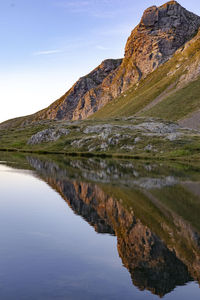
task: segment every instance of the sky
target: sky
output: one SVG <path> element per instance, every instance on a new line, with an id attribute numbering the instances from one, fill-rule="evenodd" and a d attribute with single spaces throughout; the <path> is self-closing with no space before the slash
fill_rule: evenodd
<path id="1" fill-rule="evenodd" d="M 0 113 L 0 122 L 8 119 L 33 113 L 46 107 L 65 93 L 80 77 L 85 75 L 107 58 L 121 58 L 124 54 L 125 43 L 132 30 L 140 21 L 143 11 L 148 7 L 154 5 L 160 6 L 167 1 L 159 0 L 0 0 L 0 102 L 1 106 Z M 200 15 L 200 0 L 178 0 L 180 4 L 189 10 Z"/>

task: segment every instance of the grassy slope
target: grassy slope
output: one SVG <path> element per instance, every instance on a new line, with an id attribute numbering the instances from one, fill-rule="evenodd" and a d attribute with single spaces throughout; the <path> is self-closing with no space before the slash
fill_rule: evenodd
<path id="1" fill-rule="evenodd" d="M 184 51 L 178 51 L 168 62 L 161 66 L 146 78 L 141 81 L 138 87 L 134 86 L 119 97 L 108 104 L 92 116 L 91 119 L 106 119 L 114 117 L 127 116 L 133 115 L 137 113 L 156 98 L 160 96 L 171 84 L 179 81 L 181 76 L 187 73 L 186 68 L 190 69 L 190 66 L 196 61 L 200 61 L 200 34 L 198 34 L 194 41 L 185 48 Z M 169 120 L 179 120 L 200 107 L 200 76 L 197 80 L 188 84 L 181 89 L 177 90 L 175 85 L 171 91 L 164 97 L 163 101 L 153 107 L 149 111 L 145 112 L 145 116 L 160 117 Z"/>
<path id="2" fill-rule="evenodd" d="M 24 128 L 19 128 L 7 130 L 0 130 L 0 150 L 13 150 L 29 152 L 58 153 L 70 154 L 83 156 L 84 155 L 90 156 L 94 155 L 105 156 L 105 155 L 112 156 L 135 158 L 176 159 L 193 160 L 200 160 L 199 154 L 200 146 L 199 136 L 194 133 L 189 136 L 184 136 L 180 139 L 172 141 L 165 139 L 161 136 L 142 136 L 140 132 L 126 129 L 120 131 L 121 137 L 125 136 L 115 145 L 110 145 L 110 147 L 104 150 L 101 149 L 101 144 L 105 142 L 99 134 L 94 138 L 92 138 L 94 134 L 84 134 L 84 130 L 88 125 L 93 126 L 100 122 L 88 120 L 87 121 L 83 121 L 78 124 L 71 123 L 70 125 L 62 124 L 62 126 L 69 129 L 70 133 L 66 136 L 64 136 L 54 142 L 43 143 L 35 145 L 28 145 L 27 142 L 30 137 L 35 133 L 42 130 L 47 127 L 54 127 L 52 123 L 34 126 L 27 126 Z M 120 126 L 130 123 L 130 121 L 113 121 L 112 123 Z M 86 139 L 82 146 L 79 147 L 73 146 L 73 142 Z M 134 149 L 132 150 L 127 150 L 123 148 L 124 145 L 128 145 Z M 145 148 L 149 145 L 152 145 L 153 149 L 157 150 L 150 151 Z M 140 135 L 139 141 L 135 144 L 134 139 Z M 91 147 L 93 150 L 89 150 Z"/>
<path id="3" fill-rule="evenodd" d="M 181 119 L 188 115 L 190 113 L 200 108 L 200 76 L 198 79 L 190 83 L 186 86 L 180 90 L 179 90 L 165 99 L 165 100 L 151 108 L 150 110 L 145 113 L 144 114 L 144 115 L 154 117 L 160 116 L 158 117 L 168 120 L 176 121 Z"/>

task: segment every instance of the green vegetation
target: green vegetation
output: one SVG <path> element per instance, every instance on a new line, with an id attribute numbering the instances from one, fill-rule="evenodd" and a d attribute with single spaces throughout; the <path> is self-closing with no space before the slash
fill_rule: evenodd
<path id="1" fill-rule="evenodd" d="M 179 137 L 169 140 L 166 134 L 155 134 L 148 131 L 143 131 L 140 126 L 149 119 L 134 118 L 122 119 L 117 118 L 109 121 L 91 120 L 80 121 L 75 123 L 71 122 L 48 122 L 16 128 L 12 128 L 8 130 L 0 130 L 0 150 L 16 151 L 38 153 L 57 153 L 78 156 L 121 157 L 143 159 L 178 159 L 190 161 L 200 159 L 200 142 L 199 135 L 195 132 L 182 130 Z M 31 145 L 27 143 L 31 136 L 47 128 L 55 129 L 60 128 L 67 129 L 70 133 L 54 141 L 40 143 Z M 94 131 L 85 133 L 88 128 Z M 160 124 L 158 120 L 153 122 Z M 170 123 L 165 126 L 171 126 Z"/>
<path id="2" fill-rule="evenodd" d="M 154 117 L 158 117 L 168 120 L 176 121 L 181 119 L 188 115 L 190 113 L 199 109 L 200 105 L 200 78 L 198 78 L 198 79 L 190 83 L 186 86 L 169 96 L 161 102 L 150 109 L 143 115 L 147 116 Z"/>
<path id="3" fill-rule="evenodd" d="M 151 102 L 168 88 L 176 79 L 175 76 L 169 79 L 162 75 L 170 68 L 169 64 L 165 64 L 158 69 L 145 79 L 141 81 L 138 87 L 136 85 L 131 88 L 120 96 L 109 103 L 89 118 L 94 120 L 111 118 L 120 117 L 124 116 L 125 117 L 131 116 L 143 109 Z M 160 80 L 157 79 L 160 78 Z"/>

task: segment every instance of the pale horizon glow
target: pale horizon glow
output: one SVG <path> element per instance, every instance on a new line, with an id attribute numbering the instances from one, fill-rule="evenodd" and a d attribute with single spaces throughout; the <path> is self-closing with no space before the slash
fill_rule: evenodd
<path id="1" fill-rule="evenodd" d="M 124 54 L 125 43 L 132 30 L 139 22 L 143 12 L 148 7 L 154 5 L 161 5 L 168 1 L 162 0 L 142 0 L 138 1 L 128 0 L 42 0 L 0 0 L 0 36 L 1 40 L 0 59 L 0 99 L 1 103 L 0 122 L 13 118 L 34 113 L 48 106 L 54 101 L 62 96 L 80 77 L 85 75 L 101 63 L 104 59 L 113 58 L 121 58 Z M 200 15 L 200 2 L 196 0 L 179 0 L 180 4 L 189 10 Z"/>

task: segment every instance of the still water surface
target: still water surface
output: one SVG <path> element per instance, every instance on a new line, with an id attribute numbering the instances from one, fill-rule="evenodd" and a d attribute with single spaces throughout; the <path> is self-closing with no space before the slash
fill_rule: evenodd
<path id="1" fill-rule="evenodd" d="M 11 155 L 1 153 L 0 169 L 0 299 L 130 299 L 177 299 L 200 299 L 200 291 L 199 287 L 200 273 L 200 175 L 198 167 L 169 166 L 121 161 L 72 160 L 63 157 L 55 158 Z"/>

